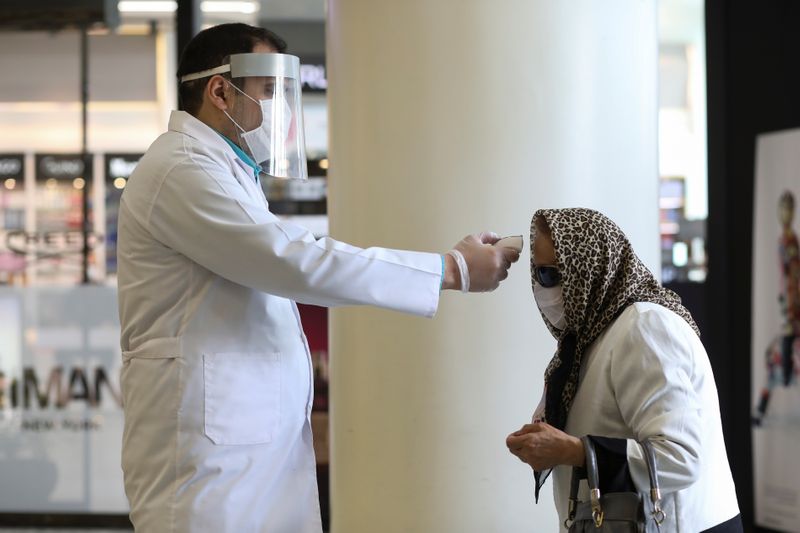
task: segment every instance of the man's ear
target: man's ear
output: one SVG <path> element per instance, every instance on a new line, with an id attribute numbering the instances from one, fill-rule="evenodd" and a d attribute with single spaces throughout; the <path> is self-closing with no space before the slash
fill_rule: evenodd
<path id="1" fill-rule="evenodd" d="M 206 84 L 205 95 L 209 102 L 215 107 L 221 110 L 225 110 L 229 109 L 229 88 L 230 82 L 222 76 L 218 75 L 214 75 Z"/>

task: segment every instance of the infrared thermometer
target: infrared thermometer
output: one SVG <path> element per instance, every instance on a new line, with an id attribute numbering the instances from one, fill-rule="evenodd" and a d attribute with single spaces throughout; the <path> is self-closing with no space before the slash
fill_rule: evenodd
<path id="1" fill-rule="evenodd" d="M 493 245 L 496 247 L 505 247 L 515 249 L 519 254 L 522 250 L 523 246 L 523 235 L 518 235 L 516 236 L 510 236 L 502 238 Z"/>

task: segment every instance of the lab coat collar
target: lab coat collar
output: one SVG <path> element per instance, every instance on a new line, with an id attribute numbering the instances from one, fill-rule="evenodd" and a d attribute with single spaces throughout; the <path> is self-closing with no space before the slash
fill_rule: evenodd
<path id="1" fill-rule="evenodd" d="M 187 112 L 183 111 L 172 111 L 169 119 L 168 130 L 187 135 L 199 141 L 204 145 L 211 147 L 224 149 L 227 145 L 219 136 L 214 129 Z"/>
<path id="2" fill-rule="evenodd" d="M 252 175 L 252 167 L 238 155 L 218 132 L 186 111 L 172 111 L 170 117 L 168 125 L 169 130 L 187 135 L 195 139 L 210 149 L 220 151 L 226 155 L 229 161 L 235 161 L 244 170 Z"/>
<path id="3" fill-rule="evenodd" d="M 254 179 L 258 184 L 259 178 L 259 172 L 261 171 L 261 167 L 249 156 L 238 146 L 231 140 L 220 132 L 217 132 L 223 139 L 234 151 L 238 158 L 242 160 L 250 166 L 253 171 L 254 175 Z"/>
<path id="4" fill-rule="evenodd" d="M 220 135 L 217 131 L 187 112 L 183 111 L 172 111 L 168 125 L 168 130 L 186 135 L 196 140 L 210 152 L 218 155 L 214 156 L 221 162 L 224 158 L 231 166 L 231 171 L 243 187 L 253 196 L 262 199 L 266 204 L 266 199 L 261 188 L 253 179 L 253 169 L 248 163 L 238 156 L 228 143 Z M 242 172 L 236 172 L 234 165 L 237 165 Z M 247 179 L 242 179 L 242 174 L 246 175 Z"/>

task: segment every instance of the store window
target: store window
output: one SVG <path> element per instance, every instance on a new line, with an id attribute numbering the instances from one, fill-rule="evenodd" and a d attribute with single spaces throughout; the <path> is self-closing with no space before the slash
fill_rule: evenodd
<path id="1" fill-rule="evenodd" d="M 0 47 L 26 53 L 0 56 L 3 71 L 26 73 L 0 79 L 0 412 L 0 458 L 9 475 L 1 477 L 0 519 L 21 509 L 40 515 L 59 512 L 103 514 L 113 523 L 126 523 L 127 503 L 123 492 L 119 464 L 122 423 L 119 380 L 121 363 L 115 284 L 117 269 L 117 223 L 121 199 L 131 175 L 149 144 L 166 129 L 170 111 L 176 107 L 175 73 L 178 57 L 174 22 L 176 1 L 120 1 L 120 26 L 113 30 L 94 28 L 88 37 L 87 157 L 82 156 L 80 34 L 72 27 L 57 31 L 0 31 Z M 262 180 L 273 213 L 309 228 L 318 238 L 327 235 L 327 112 L 323 0 L 278 0 L 270 3 L 247 0 L 239 2 L 201 2 L 203 26 L 236 21 L 268 27 L 289 41 L 289 53 L 300 56 L 309 180 L 302 182 Z M 310 351 L 315 391 L 312 416 L 324 524 L 328 524 L 328 310 L 301 304 L 299 308 Z M 21 490 L 15 481 L 35 470 L 35 479 Z"/>
<path id="2" fill-rule="evenodd" d="M 705 55 L 704 0 L 663 0 L 659 8 L 659 162 L 660 186 L 660 231 L 663 282 L 704 282 L 707 271 L 706 251 L 707 181 L 706 73 Z"/>

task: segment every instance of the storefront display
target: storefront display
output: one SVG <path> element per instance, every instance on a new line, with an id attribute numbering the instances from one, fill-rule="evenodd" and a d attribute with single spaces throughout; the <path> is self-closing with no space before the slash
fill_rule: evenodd
<path id="1" fill-rule="evenodd" d="M 81 129 L 80 105 L 79 34 L 72 32 L 3 34 L 8 49 L 26 49 L 25 57 L 17 60 L 35 80 L 61 72 L 68 83 L 35 83 L 6 80 L 0 144 L 8 154 L 0 154 L 0 465 L 0 515 L 19 513 L 57 521 L 59 515 L 100 515 L 124 517 L 128 512 L 119 465 L 122 424 L 118 377 L 122 361 L 115 289 L 117 225 L 120 202 L 128 180 L 147 146 L 167 127 L 168 111 L 176 106 L 173 74 L 176 68 L 173 15 L 148 14 L 119 33 L 93 34 L 88 37 L 88 117 L 85 131 Z M 309 178 L 308 182 L 284 182 L 269 192 L 272 211 L 310 229 L 318 238 L 326 235 L 327 104 L 323 54 L 314 64 L 301 66 L 304 95 Z M 313 420 L 323 514 L 327 517 L 328 393 L 327 309 L 300 305 L 303 324 L 310 346 L 315 390 Z M 124 78 L 128 72 L 138 72 L 135 78 Z"/>
<path id="2" fill-rule="evenodd" d="M 5 154 L 0 156 L 0 284 L 13 284 L 20 285 L 25 283 L 25 256 L 8 248 L 9 235 L 18 234 L 25 231 L 25 191 L 24 158 L 23 154 Z"/>
<path id="3" fill-rule="evenodd" d="M 87 168 L 81 155 L 45 154 L 37 154 L 35 160 L 35 234 L 28 237 L 29 253 L 33 254 L 33 274 L 40 285 L 73 286 L 81 283 L 83 276 L 83 262 L 84 238 L 82 230 L 83 218 L 83 201 L 84 189 L 91 186 L 91 169 Z M 88 217 L 91 221 L 91 203 Z"/>

